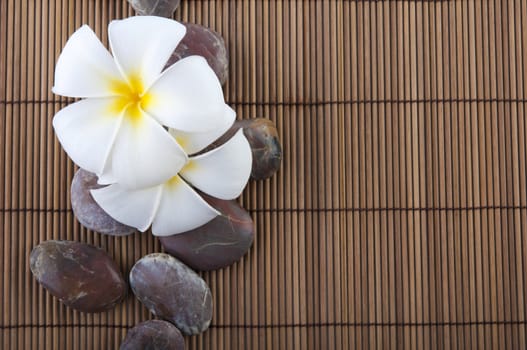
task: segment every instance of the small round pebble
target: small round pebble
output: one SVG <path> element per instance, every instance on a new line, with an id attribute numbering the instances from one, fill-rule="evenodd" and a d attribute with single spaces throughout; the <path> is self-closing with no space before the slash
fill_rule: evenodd
<path id="1" fill-rule="evenodd" d="M 233 200 L 227 201 L 214 198 L 206 195 L 202 195 L 205 200 L 222 214 L 202 226 L 190 231 L 170 236 L 159 237 L 165 251 L 179 259 L 192 268 L 203 271 L 219 269 L 228 266 L 237 261 L 250 249 L 254 239 L 254 223 L 249 213 Z"/>
<path id="2" fill-rule="evenodd" d="M 71 201 L 74 214 L 77 219 L 82 225 L 91 230 L 104 234 L 114 236 L 122 236 L 129 235 L 135 232 L 136 230 L 115 220 L 111 217 L 96 203 L 89 190 L 104 187 L 97 184 L 97 176 L 83 169 L 79 169 L 74 175 L 71 186 Z"/>
<path id="3" fill-rule="evenodd" d="M 92 245 L 71 241 L 58 241 L 52 240 L 43 242 L 34 248 L 30 254 L 30 268 L 37 281 L 54 296 L 67 306 L 79 311 L 92 313 L 105 311 L 111 309 L 125 298 L 127 290 L 127 286 L 116 264 L 105 251 Z"/>
<path id="4" fill-rule="evenodd" d="M 132 289 L 137 298 L 156 316 L 172 323 L 186 335 L 197 334 L 204 331 L 209 327 L 212 316 L 212 296 L 209 288 L 204 280 L 188 267 L 172 256 L 162 253 L 155 253 L 146 256 L 137 261 L 130 272 L 129 280 Z"/>
<path id="5" fill-rule="evenodd" d="M 181 333 L 175 326 L 168 322 L 161 320 L 151 320 L 141 323 L 129 330 L 123 342 L 120 347 L 120 350 L 184 350 L 185 346 L 184 339 Z"/>
<path id="6" fill-rule="evenodd" d="M 228 75 L 228 54 L 224 40 L 220 34 L 206 27 L 192 23 L 183 23 L 186 27 L 186 34 L 174 51 L 168 61 L 166 67 L 186 57 L 196 55 L 204 57 L 211 68 L 213 69 L 222 85 L 226 82 Z"/>

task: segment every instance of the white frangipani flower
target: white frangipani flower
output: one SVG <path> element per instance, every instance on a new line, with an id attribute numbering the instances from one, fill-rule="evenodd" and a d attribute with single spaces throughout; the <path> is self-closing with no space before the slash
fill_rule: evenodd
<path id="1" fill-rule="evenodd" d="M 252 165 L 252 155 L 250 145 L 240 129 L 231 139 L 224 144 L 210 151 L 194 156 L 190 156 L 188 161 L 179 173 L 167 181 L 159 185 L 141 189 L 127 189 L 119 184 L 114 184 L 91 191 L 92 196 L 102 209 L 119 222 L 136 228 L 141 231 L 145 231 L 152 224 L 152 234 L 159 236 L 165 236 L 185 232 L 201 226 L 217 216 L 219 212 L 208 204 L 190 185 L 195 187 L 203 192 L 220 199 L 232 199 L 238 197 L 248 181 Z M 195 153 L 200 151 L 226 131 L 225 126 L 229 127 L 234 119 L 234 111 L 230 112 L 231 122 L 214 132 L 200 133 L 194 134 L 173 132 L 174 138 L 183 139 L 182 146 L 188 153 Z"/>
<path id="2" fill-rule="evenodd" d="M 58 60 L 55 71 L 54 93 L 69 97 L 86 98 L 64 108 L 54 116 L 53 125 L 58 138 L 64 149 L 77 165 L 98 175 L 102 183 L 117 183 L 120 189 L 140 189 L 155 186 L 173 178 L 189 161 L 185 151 L 163 126 L 174 128 L 183 133 L 201 135 L 215 132 L 228 122 L 229 115 L 220 84 L 215 74 L 202 57 L 194 56 L 182 59 L 164 71 L 164 67 L 169 57 L 185 34 L 185 26 L 173 20 L 152 16 L 138 16 L 110 22 L 108 29 L 109 41 L 113 56 L 109 53 L 89 27 L 85 25 L 76 31 L 67 42 Z"/>

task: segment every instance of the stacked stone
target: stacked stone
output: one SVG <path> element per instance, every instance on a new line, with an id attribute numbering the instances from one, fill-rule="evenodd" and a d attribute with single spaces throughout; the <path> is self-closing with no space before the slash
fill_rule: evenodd
<path id="1" fill-rule="evenodd" d="M 251 215 L 234 200 L 226 201 L 201 194 L 206 201 L 221 213 L 216 218 L 204 225 L 188 232 L 159 238 L 166 253 L 158 253 L 147 255 L 136 262 L 129 274 L 129 283 L 134 294 L 155 316 L 164 320 L 152 320 L 139 324 L 129 331 L 120 349 L 184 349 L 184 340 L 181 334 L 191 335 L 206 331 L 212 319 L 212 294 L 205 281 L 193 270 L 204 271 L 220 269 L 230 265 L 241 259 L 248 251 L 253 243 L 255 232 Z M 128 289 L 120 269 L 108 254 L 98 247 L 74 241 L 46 241 L 35 247 L 30 255 L 31 271 L 40 284 L 67 306 L 79 311 L 91 313 L 108 311 L 125 299 Z M 276 127 L 270 120 L 261 118 L 236 121 L 230 130 L 213 143 L 207 150 L 220 146 L 241 128 L 251 146 L 253 158 L 251 178 L 255 180 L 265 180 L 274 175 L 281 165 L 282 151 Z M 97 176 L 80 168 L 74 176 L 71 186 L 72 209 L 78 221 L 88 229 L 105 235 L 122 236 L 134 234 L 135 229 L 118 222 L 101 209 L 91 196 L 90 190 L 103 187 L 97 184 Z M 228 74 L 228 55 L 223 38 L 211 29 L 196 24 L 186 23 L 187 33 L 166 64 L 166 68 L 181 59 L 193 55 L 204 56 L 222 84 L 226 82 Z M 171 17 L 181 0 L 128 0 L 138 14 Z"/>

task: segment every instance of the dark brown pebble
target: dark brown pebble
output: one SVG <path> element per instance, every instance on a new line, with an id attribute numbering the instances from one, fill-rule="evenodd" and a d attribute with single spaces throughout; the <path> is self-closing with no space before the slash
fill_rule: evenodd
<path id="1" fill-rule="evenodd" d="M 74 309 L 85 312 L 102 312 L 110 309 L 123 300 L 126 295 L 127 286 L 116 264 L 105 251 L 94 246 L 78 242 L 68 241 L 58 241 L 52 240 L 41 243 L 33 249 L 30 255 L 30 267 L 33 274 L 39 283 L 53 295 L 66 305 Z"/>
<path id="2" fill-rule="evenodd" d="M 141 258 L 132 268 L 129 279 L 133 291 L 137 298 L 156 316 L 172 323 L 186 335 L 198 334 L 208 328 L 212 317 L 212 298 L 210 290 L 205 281 L 192 270 L 174 257 L 163 253 L 154 253 Z"/>
<path id="3" fill-rule="evenodd" d="M 185 346 L 184 339 L 181 333 L 175 326 L 168 322 L 161 320 L 151 320 L 141 323 L 129 330 L 123 342 L 120 347 L 120 350 L 184 350 Z"/>
<path id="4" fill-rule="evenodd" d="M 124 236 L 134 233 L 136 230 L 115 220 L 106 213 L 94 200 L 90 192 L 91 189 L 95 189 L 103 187 L 97 184 L 97 176 L 83 169 L 79 169 L 74 175 L 71 186 L 71 198 L 72 208 L 75 216 L 82 225 L 89 229 L 103 234 L 115 236 Z"/>
<path id="5" fill-rule="evenodd" d="M 253 242 L 254 236 L 254 225 L 250 214 L 245 210 L 234 200 L 226 201 L 203 195 L 206 200 L 222 214 L 206 224 L 196 229 L 184 233 L 159 238 L 166 252 L 176 257 L 193 269 L 205 271 L 223 268 L 237 261 L 247 253 Z"/>
<path id="6" fill-rule="evenodd" d="M 220 34 L 206 27 L 192 23 L 183 23 L 186 27 L 187 31 L 184 37 L 177 47 L 168 61 L 166 67 L 186 57 L 196 55 L 204 57 L 217 76 L 222 85 L 226 82 L 228 75 L 228 54 L 224 40 Z"/>

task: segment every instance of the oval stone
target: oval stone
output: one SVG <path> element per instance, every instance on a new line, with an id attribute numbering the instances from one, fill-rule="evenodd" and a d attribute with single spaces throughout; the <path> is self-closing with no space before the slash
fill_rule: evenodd
<path id="1" fill-rule="evenodd" d="M 202 194 L 203 198 L 211 205 L 218 210 L 221 214 L 204 225 L 193 230 L 171 236 L 159 237 L 165 251 L 179 259 L 193 269 L 205 271 L 223 268 L 239 260 L 250 248 L 254 239 L 254 225 L 250 214 L 245 210 L 234 200 L 227 201 L 218 199 Z"/>
<path id="2" fill-rule="evenodd" d="M 127 286 L 116 264 L 105 251 L 94 246 L 78 242 L 68 241 L 58 241 L 53 240 L 43 242 L 34 248 L 30 255 L 30 267 L 33 274 L 40 284 L 63 303 L 73 309 L 85 312 L 102 312 L 110 309 L 123 300 L 126 295 Z"/>
<path id="3" fill-rule="evenodd" d="M 255 180 L 263 180 L 269 178 L 277 172 L 281 166 L 282 154 L 282 148 L 278 134 L 277 128 L 271 120 L 263 118 L 237 120 L 230 129 L 210 146 L 205 151 L 210 150 L 228 141 L 241 127 L 251 147 L 253 159 L 251 175 L 251 178 Z"/>
<path id="4" fill-rule="evenodd" d="M 228 54 L 224 40 L 220 34 L 206 27 L 192 23 L 184 23 L 187 30 L 184 37 L 174 51 L 168 61 L 166 67 L 186 57 L 196 55 L 204 57 L 211 68 L 213 69 L 222 85 L 226 82 L 228 75 Z"/>
<path id="5" fill-rule="evenodd" d="M 210 290 L 205 281 L 192 270 L 174 257 L 163 253 L 154 253 L 141 258 L 132 268 L 129 279 L 132 289 L 137 298 L 155 315 L 172 323 L 186 335 L 198 334 L 208 328 L 212 317 L 212 298 Z"/>
<path id="6" fill-rule="evenodd" d="M 130 4 L 139 15 L 148 15 L 164 17 L 171 18 L 174 12 L 180 4 L 180 0 L 127 0 Z"/>
<path id="7" fill-rule="evenodd" d="M 244 133 L 251 146 L 253 157 L 253 162 L 252 166 L 251 177 L 256 180 L 262 180 L 270 177 L 279 170 L 281 164 L 282 154 L 282 149 L 277 130 L 275 125 L 271 120 L 263 118 L 255 118 L 257 119 L 247 120 L 243 128 Z"/>
<path id="8" fill-rule="evenodd" d="M 91 230 L 104 234 L 115 236 L 122 236 L 131 234 L 135 232 L 134 228 L 123 224 L 115 220 L 111 217 L 96 203 L 89 190 L 104 187 L 96 183 L 98 179 L 96 175 L 80 168 L 74 175 L 71 186 L 71 198 L 72 208 L 75 216 L 82 225 Z"/>
<path id="9" fill-rule="evenodd" d="M 175 326 L 168 322 L 161 320 L 151 320 L 141 323 L 129 330 L 123 342 L 120 347 L 120 350 L 184 350 L 185 346 L 184 339 L 179 330 Z"/>

